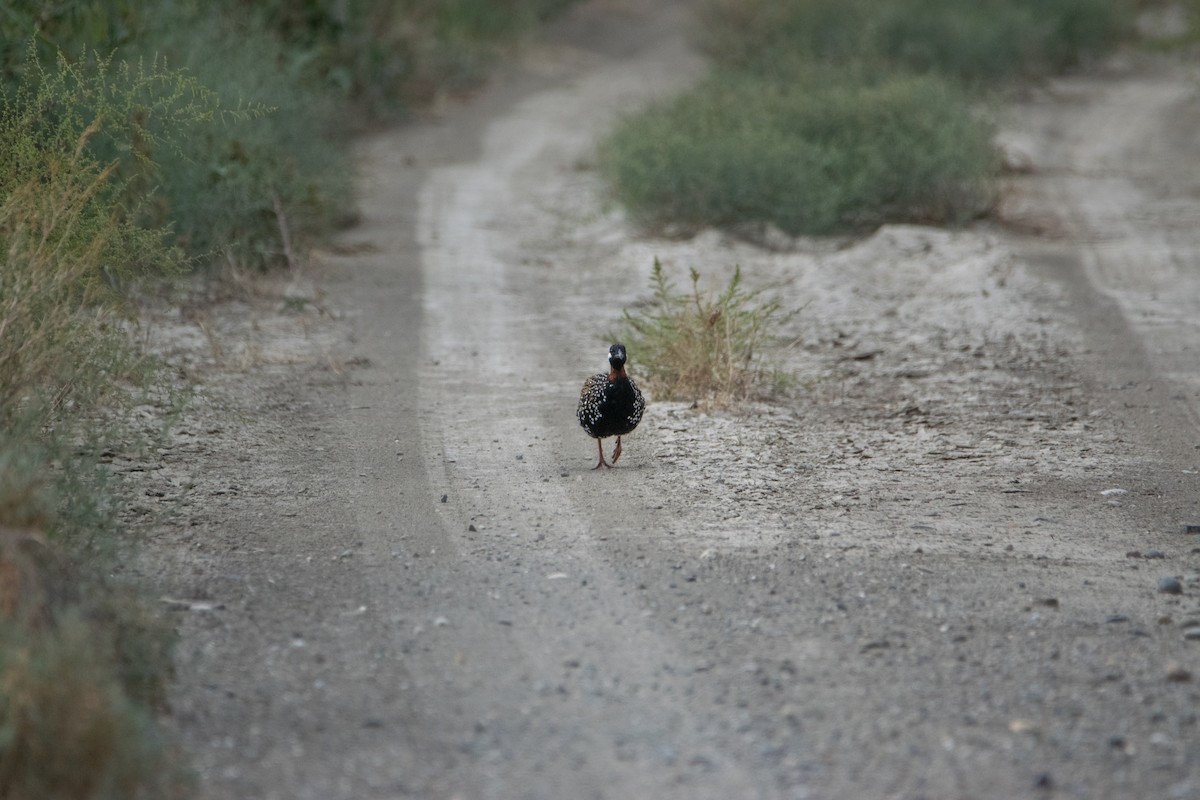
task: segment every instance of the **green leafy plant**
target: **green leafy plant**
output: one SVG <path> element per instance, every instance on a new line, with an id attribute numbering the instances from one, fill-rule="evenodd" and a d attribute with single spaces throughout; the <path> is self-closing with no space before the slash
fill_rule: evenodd
<path id="1" fill-rule="evenodd" d="M 765 359 L 763 351 L 777 329 L 797 312 L 785 310 L 778 298 L 768 297 L 764 288 L 745 288 L 739 266 L 720 293 L 702 290 L 700 272 L 690 269 L 690 290 L 679 292 L 668 278 L 660 261 L 656 257 L 651 273 L 652 298 L 646 306 L 624 311 L 624 328 L 614 339 L 623 339 L 636 356 L 649 389 L 661 399 L 712 402 L 722 405 L 751 397 L 769 395 L 787 382 L 785 376 Z"/>
<path id="2" fill-rule="evenodd" d="M 0 169 L 0 249 L 4 260 L 0 278 L 0 422 L 8 422 L 21 413 L 41 413 L 45 424 L 65 410 L 76 416 L 92 411 L 138 381 L 144 362 L 130 345 L 125 288 L 140 278 L 170 274 L 182 264 L 179 253 L 171 246 L 167 229 L 143 226 L 144 206 L 156 168 L 153 151 L 179 148 L 183 127 L 212 121 L 221 110 L 214 96 L 188 77 L 156 65 L 113 63 L 99 58 L 87 70 L 60 59 L 55 68 L 46 68 L 32 58 L 22 83 L 13 91 L 0 94 L 0 151 L 7 155 Z"/>
<path id="3" fill-rule="evenodd" d="M 702 6 L 702 45 L 722 65 L 768 77 L 788 79 L 816 64 L 831 64 L 843 69 L 866 69 L 873 72 L 932 71 L 954 80 L 975 84 L 1035 76 L 1067 67 L 1105 52 L 1132 31 L 1135 0 L 978 0 L 968 3 L 957 0 L 710 0 Z"/>
<path id="4" fill-rule="evenodd" d="M 157 384 L 155 365 L 136 347 L 130 292 L 141 280 L 172 274 L 183 262 L 166 229 L 145 226 L 145 203 L 158 166 L 153 155 L 180 147 L 188 127 L 214 122 L 222 113 L 219 103 L 194 80 L 157 64 L 115 62 L 92 55 L 85 67 L 61 60 L 47 67 L 31 57 L 18 86 L 0 95 L 0 247 L 0 711 L 0 796 L 28 798 L 109 798 L 174 795 L 179 786 L 176 760 L 156 720 L 170 670 L 170 630 L 137 592 L 109 578 L 115 552 L 117 494 L 99 463 L 105 448 L 127 446 L 136 435 L 122 421 L 122 409 L 140 400 Z"/>

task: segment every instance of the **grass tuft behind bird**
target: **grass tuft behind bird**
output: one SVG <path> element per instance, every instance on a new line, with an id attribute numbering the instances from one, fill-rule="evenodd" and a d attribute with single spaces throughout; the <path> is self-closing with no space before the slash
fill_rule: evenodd
<path id="1" fill-rule="evenodd" d="M 624 311 L 624 323 L 617 338 L 623 338 L 639 356 L 640 370 L 651 393 L 659 399 L 711 403 L 722 406 L 755 397 L 770 397 L 790 384 L 790 377 L 764 358 L 763 350 L 780 326 L 793 317 L 799 310 L 785 310 L 779 298 L 767 296 L 768 288 L 746 288 L 739 266 L 720 293 L 700 288 L 700 272 L 690 269 L 691 290 L 678 291 L 656 257 L 651 274 L 652 299 L 646 306 Z"/>

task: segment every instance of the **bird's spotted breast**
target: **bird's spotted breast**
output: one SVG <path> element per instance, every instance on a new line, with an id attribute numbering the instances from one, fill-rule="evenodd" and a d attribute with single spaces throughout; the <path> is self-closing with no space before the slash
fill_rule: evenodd
<path id="1" fill-rule="evenodd" d="M 639 424 L 645 408 L 644 398 L 635 383 L 625 375 L 621 375 L 614 380 L 608 375 L 599 373 L 588 378 L 583 385 L 577 410 L 577 417 L 582 427 L 592 436 L 598 438 L 623 435 L 630 432 Z"/>

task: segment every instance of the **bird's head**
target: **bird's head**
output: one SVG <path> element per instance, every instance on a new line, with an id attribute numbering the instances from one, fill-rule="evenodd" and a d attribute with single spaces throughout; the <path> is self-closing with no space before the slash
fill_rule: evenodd
<path id="1" fill-rule="evenodd" d="M 623 367 L 627 359 L 626 350 L 624 344 L 614 343 L 608 348 L 608 361 L 613 370 L 619 372 Z"/>

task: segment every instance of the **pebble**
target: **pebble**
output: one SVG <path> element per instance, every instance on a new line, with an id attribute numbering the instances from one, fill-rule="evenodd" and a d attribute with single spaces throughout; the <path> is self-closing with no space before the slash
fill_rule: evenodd
<path id="1" fill-rule="evenodd" d="M 1190 641 L 1200 641 L 1200 626 L 1187 628 L 1183 632 L 1183 639 Z"/>
<path id="2" fill-rule="evenodd" d="M 1126 615 L 1118 614 L 1112 614 L 1107 616 L 1105 621 L 1109 624 L 1124 623 L 1129 621 L 1129 619 Z"/>
<path id="3" fill-rule="evenodd" d="M 1143 554 L 1143 558 L 1148 559 L 1165 559 L 1166 555 L 1164 551 L 1156 549 L 1145 550 Z"/>
<path id="4" fill-rule="evenodd" d="M 1173 594 L 1181 594 L 1183 590 L 1182 583 L 1176 578 L 1172 576 L 1167 576 L 1159 579 L 1158 584 L 1158 590 L 1160 593 Z"/>
<path id="5" fill-rule="evenodd" d="M 1168 681 L 1177 682 L 1186 682 L 1191 680 L 1192 676 L 1190 671 L 1177 662 L 1173 661 L 1168 661 L 1163 672 Z"/>
<path id="6" fill-rule="evenodd" d="M 1181 532 L 1185 534 L 1200 534 L 1200 523 L 1185 523 L 1181 525 Z"/>

